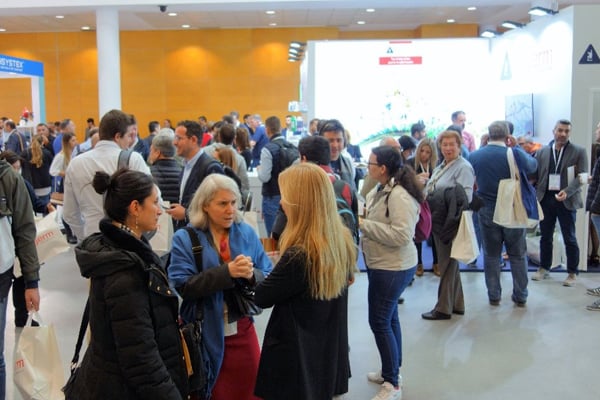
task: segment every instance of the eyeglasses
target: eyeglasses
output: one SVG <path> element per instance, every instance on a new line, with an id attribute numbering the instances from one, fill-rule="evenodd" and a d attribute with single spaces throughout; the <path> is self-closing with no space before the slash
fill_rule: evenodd
<path id="1" fill-rule="evenodd" d="M 185 139 L 187 139 L 187 136 L 179 136 L 175 135 L 173 141 L 177 141 Z"/>
<path id="2" fill-rule="evenodd" d="M 378 163 L 367 162 L 367 165 L 371 165 L 380 166 L 382 165 Z"/>

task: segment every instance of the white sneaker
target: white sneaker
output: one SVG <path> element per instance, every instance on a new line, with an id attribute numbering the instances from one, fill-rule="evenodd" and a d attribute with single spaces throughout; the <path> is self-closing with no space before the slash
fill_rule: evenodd
<path id="1" fill-rule="evenodd" d="M 381 374 L 381 370 L 380 370 L 376 372 L 371 372 L 367 373 L 367 379 L 371 382 L 379 384 L 383 384 L 384 380 Z M 399 372 L 398 377 L 398 384 L 401 388 L 403 384 L 402 376 Z"/>
<path id="2" fill-rule="evenodd" d="M 531 277 L 532 280 L 536 281 L 540 281 L 545 279 L 549 277 L 549 272 L 545 269 L 540 267 L 537 272 L 533 273 Z"/>
<path id="3" fill-rule="evenodd" d="M 596 287 L 596 288 L 587 289 L 587 292 L 585 292 L 589 295 L 596 296 L 600 297 L 600 287 Z"/>
<path id="4" fill-rule="evenodd" d="M 371 399 L 374 400 L 402 400 L 402 390 L 400 387 L 396 388 L 388 382 L 384 382 L 381 386 L 380 390 L 376 396 Z"/>
<path id="5" fill-rule="evenodd" d="M 576 282 L 576 274 L 570 273 L 569 272 L 568 276 L 563 283 L 563 286 L 570 287 L 571 287 L 575 286 Z"/>

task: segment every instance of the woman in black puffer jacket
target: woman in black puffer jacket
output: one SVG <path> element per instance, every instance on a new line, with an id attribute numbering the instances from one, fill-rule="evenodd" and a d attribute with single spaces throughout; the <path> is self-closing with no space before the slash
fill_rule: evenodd
<path id="1" fill-rule="evenodd" d="M 66 399 L 168 399 L 178 400 L 187 398 L 187 375 L 177 323 L 178 303 L 176 295 L 169 287 L 166 275 L 158 257 L 152 250 L 142 232 L 156 229 L 157 220 L 161 212 L 156 189 L 151 177 L 140 172 L 124 169 L 117 172 L 111 177 L 102 172 L 97 172 L 93 184 L 96 191 L 101 194 L 106 191 L 104 207 L 108 217 L 100 222 L 100 232 L 87 237 L 76 249 L 76 258 L 83 276 L 92 280 L 89 299 L 91 339 L 74 384 Z"/>

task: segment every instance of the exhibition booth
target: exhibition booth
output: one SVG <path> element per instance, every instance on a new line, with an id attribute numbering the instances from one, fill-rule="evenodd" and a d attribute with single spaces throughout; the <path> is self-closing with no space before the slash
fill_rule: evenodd
<path id="1" fill-rule="evenodd" d="M 0 54 L 0 79 L 6 79 L 25 78 L 30 80 L 31 96 L 31 101 L 29 110 L 33 113 L 33 121 L 30 123 L 36 125 L 39 121 L 46 121 L 45 102 L 44 71 L 43 63 L 36 61 L 23 59 Z M 23 106 L 28 107 L 25 103 Z"/>

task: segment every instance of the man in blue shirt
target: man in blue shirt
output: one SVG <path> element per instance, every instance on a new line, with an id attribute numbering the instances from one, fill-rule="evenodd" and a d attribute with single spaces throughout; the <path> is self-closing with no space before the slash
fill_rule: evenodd
<path id="1" fill-rule="evenodd" d="M 525 228 L 506 228 L 493 222 L 493 219 L 500 180 L 510 178 L 510 172 L 507 155 L 507 146 L 509 135 L 507 121 L 495 121 L 489 127 L 489 141 L 488 145 L 470 154 L 469 158 L 475 173 L 477 185 L 477 194 L 483 201 L 484 205 L 479 211 L 479 218 L 482 240 L 485 278 L 490 305 L 498 307 L 501 299 L 500 264 L 503 243 L 509 257 L 513 282 L 512 300 L 518 307 L 524 307 L 528 296 L 527 258 L 525 232 Z M 535 173 L 537 168 L 537 161 L 517 146 L 512 148 L 518 170 L 524 170 L 527 175 Z"/>

